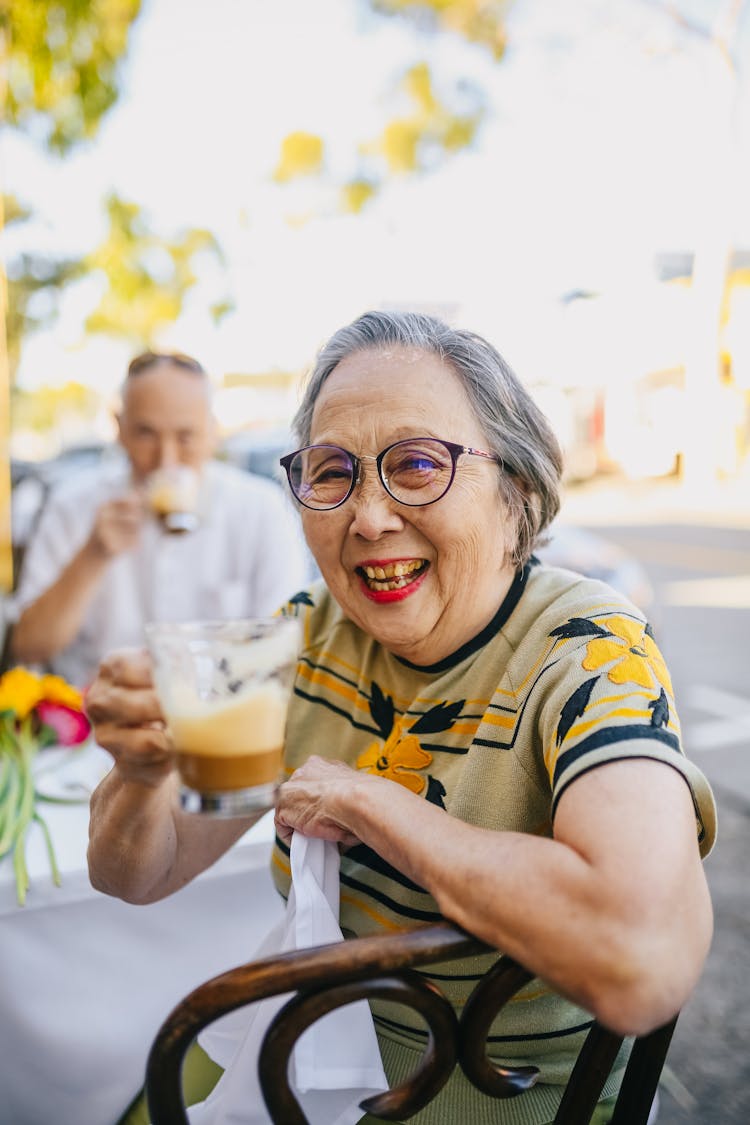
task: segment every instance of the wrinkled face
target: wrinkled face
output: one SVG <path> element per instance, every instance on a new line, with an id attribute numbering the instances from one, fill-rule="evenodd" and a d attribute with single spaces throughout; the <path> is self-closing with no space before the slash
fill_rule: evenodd
<path id="1" fill-rule="evenodd" d="M 141 480 L 156 469 L 175 464 L 186 464 L 198 470 L 212 453 L 215 436 L 207 385 L 203 377 L 168 363 L 157 365 L 130 378 L 126 385 L 122 411 L 118 421 L 120 442 L 130 458 L 135 480 Z"/>
<path id="2" fill-rule="evenodd" d="M 363 478 L 342 506 L 330 511 L 301 510 L 305 535 L 327 585 L 348 617 L 392 652 L 419 665 L 429 665 L 447 657 L 472 638 L 493 618 L 511 583 L 515 569 L 505 561 L 511 532 L 499 491 L 497 463 L 483 458 L 461 455 L 452 486 L 440 500 L 426 507 L 407 507 L 392 499 L 382 486 L 373 461 L 363 462 Z M 438 438 L 486 450 L 488 443 L 457 376 L 437 355 L 395 347 L 388 351 L 367 350 L 351 354 L 337 366 L 325 382 L 314 409 L 310 442 L 336 444 L 358 456 L 374 456 L 393 442 L 417 436 Z"/>

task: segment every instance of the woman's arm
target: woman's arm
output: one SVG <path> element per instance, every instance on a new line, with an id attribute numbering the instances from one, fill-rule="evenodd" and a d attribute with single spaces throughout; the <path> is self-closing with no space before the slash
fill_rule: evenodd
<path id="1" fill-rule="evenodd" d="M 276 817 L 279 833 L 287 837 L 293 829 L 350 844 L 360 840 L 434 896 L 443 915 L 518 960 L 562 994 L 586 1008 L 611 1029 L 622 1034 L 641 1034 L 663 1023 L 680 1009 L 698 980 L 711 938 L 713 916 L 696 840 L 695 818 L 689 790 L 679 773 L 660 762 L 641 760 L 614 762 L 589 771 L 571 784 L 560 799 L 552 839 L 476 828 L 454 818 L 391 781 L 350 770 L 347 766 L 312 758 L 281 787 Z"/>
<path id="2" fill-rule="evenodd" d="M 97 889 L 134 903 L 151 903 L 176 891 L 219 858 L 262 814 L 224 821 L 182 812 L 178 800 L 178 777 L 174 769 L 174 756 L 152 681 L 150 660 L 145 652 L 119 652 L 103 662 L 85 700 L 96 741 L 111 753 L 116 763 L 92 795 L 88 855 L 90 880 Z"/>

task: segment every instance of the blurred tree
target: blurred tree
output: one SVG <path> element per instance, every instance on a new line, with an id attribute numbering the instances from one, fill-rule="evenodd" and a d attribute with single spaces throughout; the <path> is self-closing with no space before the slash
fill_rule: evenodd
<path id="1" fill-rule="evenodd" d="M 100 407 L 100 397 L 93 389 L 76 382 L 72 381 L 60 386 L 46 386 L 33 391 L 17 390 L 14 403 L 14 424 L 22 428 L 39 431 L 49 431 L 59 424 L 61 416 L 67 413 L 80 417 L 93 418 Z"/>
<path id="2" fill-rule="evenodd" d="M 82 260 L 82 268 L 87 274 L 101 272 L 106 280 L 106 288 L 96 309 L 88 316 L 85 327 L 89 333 L 104 333 L 130 340 L 135 347 L 154 348 L 161 327 L 177 319 L 182 311 L 186 295 L 197 279 L 193 266 L 200 255 L 209 254 L 223 262 L 221 250 L 214 236 L 207 230 L 191 228 L 182 232 L 171 241 L 151 233 L 141 207 L 110 194 L 106 202 L 109 224 L 108 234 L 100 246 Z M 213 319 L 218 320 L 231 309 L 231 302 L 225 301 L 212 306 Z"/>
<path id="3" fill-rule="evenodd" d="M 6 120 L 11 126 L 22 129 L 52 151 L 65 155 L 75 144 L 94 136 L 104 115 L 118 98 L 118 69 L 127 49 L 131 27 L 141 9 L 141 0 L 12 0 L 0 6 L 0 27 L 7 87 L 5 101 Z"/>
<path id="4" fill-rule="evenodd" d="M 394 89 L 394 102 L 406 104 L 406 113 L 397 109 L 378 136 L 359 144 L 354 173 L 337 185 L 339 210 L 360 212 L 381 190 L 390 176 L 415 174 L 435 170 L 443 160 L 473 143 L 486 111 L 486 94 L 469 76 L 452 85 L 439 81 L 426 61 L 415 62 L 401 76 Z M 512 0 L 365 0 L 374 13 L 410 21 L 421 33 L 456 34 L 479 49 L 488 50 L 495 61 L 501 61 L 506 47 L 505 22 Z M 284 137 L 274 178 L 281 184 L 307 176 L 322 179 L 326 177 L 326 144 L 322 135 L 296 132 Z"/>
<path id="5" fill-rule="evenodd" d="M 8 368 L 12 385 L 20 357 L 22 341 L 26 334 L 47 324 L 55 313 L 60 292 L 65 284 L 82 274 L 81 262 L 73 259 L 55 259 L 42 255 L 23 252 L 7 265 L 6 343 Z M 13 196 L 4 196 L 5 220 L 8 227 L 28 220 L 31 213 Z"/>
<path id="6" fill-rule="evenodd" d="M 126 57 L 131 29 L 141 10 L 142 0 L 14 0 L 9 4 L 0 2 L 0 74 L 4 75 L 4 89 L 0 88 L 7 124 L 49 152 L 64 158 L 75 146 L 93 139 L 105 116 L 119 97 L 120 69 Z M 104 288 L 97 307 L 86 320 L 86 330 L 130 338 L 136 347 L 153 345 L 159 329 L 175 320 L 183 308 L 185 296 L 196 280 L 191 264 L 199 253 L 210 253 L 220 263 L 223 259 L 215 237 L 205 230 L 186 230 L 171 241 L 150 231 L 142 210 L 136 205 L 111 196 L 106 202 L 110 230 L 101 246 L 77 259 L 22 252 L 7 264 L 7 369 L 12 387 L 24 338 L 56 317 L 62 291 L 71 283 L 95 272 L 103 278 Z M 16 198 L 4 197 L 6 226 L 32 221 L 33 214 Z M 231 300 L 222 296 L 210 309 L 217 321 L 233 307 Z"/>
<path id="7" fill-rule="evenodd" d="M 511 0 L 369 0 L 373 9 L 387 14 L 407 16 L 420 24 L 457 33 L 469 41 L 490 49 L 496 60 L 502 59 L 506 46 L 505 20 Z"/>
<path id="8" fill-rule="evenodd" d="M 151 232 L 139 206 L 111 197 L 106 201 L 110 230 L 101 246 L 80 258 L 62 258 L 51 254 L 20 252 L 0 272 L 0 399 L 0 439 L 3 465 L 8 466 L 9 390 L 14 385 L 24 337 L 54 319 L 65 287 L 89 274 L 102 276 L 104 292 L 86 324 L 88 331 L 128 337 L 136 347 L 152 345 L 160 327 L 175 320 L 182 309 L 185 296 L 196 280 L 192 265 L 197 256 L 206 252 L 222 260 L 215 238 L 205 230 L 185 230 L 170 241 Z M 46 151 L 62 158 L 77 146 L 93 140 L 105 116 L 118 99 L 131 30 L 141 11 L 142 0 L 9 0 L 0 0 L 0 100 L 6 124 Z M 0 589 L 11 586 L 9 502 L 9 473 L 0 471 Z M 0 198 L 0 229 L 33 221 L 32 212 L 19 200 L 5 195 Z M 42 394 L 47 410 L 34 415 L 37 424 L 53 424 L 60 401 Z M 231 300 L 222 297 L 211 309 L 216 320 L 232 308 Z M 72 407 L 79 401 L 69 393 L 65 401 Z"/>

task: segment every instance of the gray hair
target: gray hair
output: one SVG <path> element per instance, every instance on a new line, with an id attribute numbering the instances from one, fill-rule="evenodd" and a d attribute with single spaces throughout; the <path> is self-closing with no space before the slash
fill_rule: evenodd
<path id="1" fill-rule="evenodd" d="M 301 446 L 309 444 L 314 406 L 327 377 L 344 358 L 356 352 L 385 349 L 396 346 L 434 354 L 447 364 L 459 378 L 488 441 L 489 449 L 501 460 L 500 491 L 515 526 L 515 544 L 510 556 L 518 566 L 528 561 L 542 534 L 559 511 L 562 451 L 548 421 L 506 361 L 487 340 L 477 334 L 452 327 L 435 317 L 409 312 L 369 311 L 335 333 L 321 349 L 306 383 L 301 403 L 292 424 Z"/>

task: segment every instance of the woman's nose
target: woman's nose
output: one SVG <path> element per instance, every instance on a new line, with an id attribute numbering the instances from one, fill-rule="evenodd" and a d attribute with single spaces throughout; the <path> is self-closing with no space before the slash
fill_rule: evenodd
<path id="1" fill-rule="evenodd" d="M 403 520 L 397 503 L 386 490 L 374 469 L 369 473 L 361 473 L 360 480 L 348 502 L 351 506 L 352 517 L 349 530 L 352 535 L 357 535 L 369 540 L 376 540 L 387 531 L 400 530 L 403 526 Z"/>

